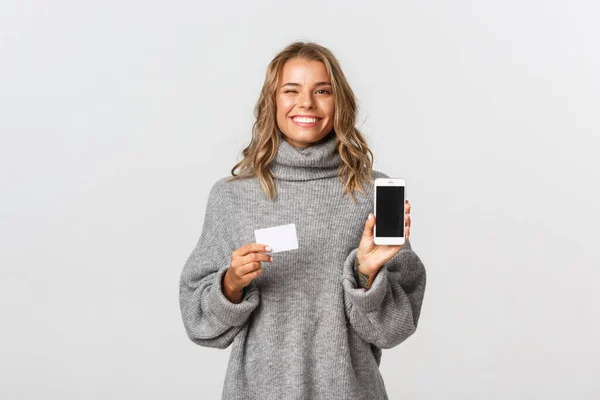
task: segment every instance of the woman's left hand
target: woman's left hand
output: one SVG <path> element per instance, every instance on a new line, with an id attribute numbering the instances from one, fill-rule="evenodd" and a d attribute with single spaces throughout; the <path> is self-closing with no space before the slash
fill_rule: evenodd
<path id="1" fill-rule="evenodd" d="M 370 214 L 371 218 L 367 219 L 359 247 L 357 253 L 358 260 L 361 266 L 361 270 L 370 272 L 374 274 L 378 272 L 381 267 L 395 255 L 399 252 L 403 245 L 376 245 L 374 242 L 374 236 L 375 216 Z M 405 208 L 405 240 L 409 240 L 411 223 L 410 214 L 411 205 L 406 199 Z"/>

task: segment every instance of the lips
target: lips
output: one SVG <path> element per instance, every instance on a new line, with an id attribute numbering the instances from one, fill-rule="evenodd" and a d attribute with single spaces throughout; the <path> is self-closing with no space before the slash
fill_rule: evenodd
<path id="1" fill-rule="evenodd" d="M 298 120 L 295 120 L 296 117 L 291 117 L 293 118 L 290 118 L 295 125 L 302 128 L 310 128 L 318 125 L 322 119 L 323 118 L 312 118 L 312 119 L 316 119 L 316 121 L 312 122 L 302 122 Z M 310 117 L 306 119 L 311 119 Z M 298 117 L 301 118 L 302 120 L 302 117 Z"/>

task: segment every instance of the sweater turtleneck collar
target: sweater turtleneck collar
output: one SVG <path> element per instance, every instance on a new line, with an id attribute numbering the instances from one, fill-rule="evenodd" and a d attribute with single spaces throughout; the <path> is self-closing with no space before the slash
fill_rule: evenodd
<path id="1" fill-rule="evenodd" d="M 322 142 L 314 144 L 306 148 L 298 148 L 288 143 L 284 138 L 282 133 L 280 133 L 280 144 L 275 158 L 270 165 L 271 170 L 277 179 L 285 181 L 305 181 L 337 176 L 339 168 L 342 162 L 339 154 L 336 148 L 336 136 L 333 130 L 324 138 Z"/>

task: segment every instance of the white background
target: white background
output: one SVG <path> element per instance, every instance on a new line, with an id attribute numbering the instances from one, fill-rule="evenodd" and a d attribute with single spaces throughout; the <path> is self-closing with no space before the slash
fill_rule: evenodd
<path id="1" fill-rule="evenodd" d="M 0 398 L 107 399 L 219 399 L 230 351 L 199 347 L 187 339 L 179 311 L 178 286 L 181 271 L 201 232 L 208 191 L 216 180 L 228 175 L 250 138 L 254 109 L 269 61 L 292 40 L 313 40 L 335 53 L 359 101 L 361 129 L 375 155 L 375 169 L 407 180 L 407 196 L 412 205 L 411 244 L 428 269 L 428 286 L 417 333 L 402 344 L 384 352 L 381 369 L 390 399 L 599 399 L 600 280 L 598 246 L 599 132 L 600 8 L 595 1 L 518 1 L 292 2 L 24 1 L 10 1 L 0 5 L 0 240 Z"/>

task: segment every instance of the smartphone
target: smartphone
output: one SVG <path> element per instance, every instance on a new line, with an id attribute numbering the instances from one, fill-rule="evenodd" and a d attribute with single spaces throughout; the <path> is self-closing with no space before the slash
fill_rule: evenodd
<path id="1" fill-rule="evenodd" d="M 375 220 L 374 235 L 374 243 L 378 245 L 403 245 L 405 242 L 405 213 L 406 183 L 404 179 L 400 178 L 376 178 L 374 185 L 374 209 Z"/>

